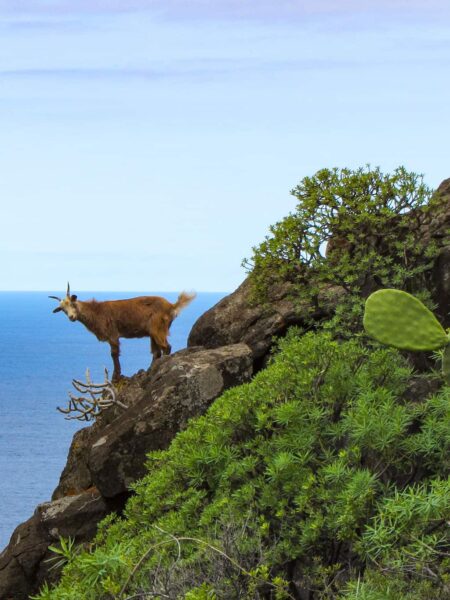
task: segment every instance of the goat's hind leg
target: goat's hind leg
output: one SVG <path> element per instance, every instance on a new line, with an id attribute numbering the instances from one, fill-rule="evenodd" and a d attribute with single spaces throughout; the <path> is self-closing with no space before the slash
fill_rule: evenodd
<path id="1" fill-rule="evenodd" d="M 154 336 L 155 342 L 159 350 L 161 356 L 161 352 L 165 355 L 170 355 L 171 351 L 171 346 L 168 342 L 167 337 L 162 334 L 158 334 L 160 335 Z"/>
<path id="2" fill-rule="evenodd" d="M 157 359 L 161 357 L 161 349 L 159 346 L 156 342 L 153 336 L 150 337 L 151 343 L 151 353 L 154 361 Z"/>
<path id="3" fill-rule="evenodd" d="M 161 357 L 161 354 L 169 355 L 171 352 L 171 347 L 167 340 L 168 333 L 168 329 L 170 322 L 163 318 L 154 316 L 150 321 L 149 326 L 149 333 L 151 340 L 151 349 L 154 360 Z"/>
<path id="4" fill-rule="evenodd" d="M 159 343 L 151 336 L 151 351 L 153 359 L 152 364 L 158 359 L 161 358 L 162 354 L 169 355 L 171 352 L 171 346 L 167 342 Z"/>

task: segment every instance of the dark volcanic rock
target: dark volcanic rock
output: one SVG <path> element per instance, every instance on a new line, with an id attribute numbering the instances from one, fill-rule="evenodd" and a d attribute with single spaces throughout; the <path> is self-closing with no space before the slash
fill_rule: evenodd
<path id="1" fill-rule="evenodd" d="M 92 426 L 82 429 L 74 434 L 70 448 L 67 462 L 61 475 L 59 484 L 52 496 L 52 500 L 56 500 L 65 496 L 77 494 L 89 488 L 93 485 L 91 475 L 87 465 L 89 450 L 92 444 L 92 438 L 94 437 L 97 424 Z"/>
<path id="2" fill-rule="evenodd" d="M 437 191 L 440 196 L 442 201 L 440 210 L 433 214 L 430 225 L 431 237 L 438 241 L 443 247 L 439 255 L 435 261 L 432 276 L 434 287 L 434 296 L 437 306 L 437 314 L 441 323 L 446 327 L 450 327 L 450 179 L 447 179 L 442 182 Z"/>
<path id="3" fill-rule="evenodd" d="M 93 424 L 75 433 L 71 445 L 66 465 L 61 475 L 59 483 L 52 496 L 52 501 L 68 495 L 77 494 L 93 486 L 92 476 L 88 464 L 89 457 L 93 441 L 99 438 L 103 429 L 117 418 L 121 418 L 124 410 L 111 408 L 97 418 Z M 151 374 L 156 370 L 156 366 L 149 372 L 142 370 L 131 378 L 124 379 L 118 386 L 118 399 L 129 408 L 142 399 L 146 388 L 152 380 Z"/>
<path id="4" fill-rule="evenodd" d="M 247 278 L 235 292 L 226 297 L 200 317 L 194 325 L 188 339 L 188 346 L 203 346 L 209 348 L 216 348 L 226 344 L 245 343 L 251 348 L 255 358 L 260 358 L 268 352 L 273 342 L 274 337 L 284 335 L 287 329 L 293 325 L 304 325 L 301 307 L 295 304 L 292 299 L 292 287 L 287 284 L 272 290 L 269 304 L 265 306 L 252 303 L 250 298 L 251 294 L 250 282 Z M 325 317 L 334 307 L 339 295 L 343 293 L 342 287 L 330 286 L 321 292 L 322 300 L 321 305 L 325 308 L 310 316 L 317 319 Z"/>
<path id="5" fill-rule="evenodd" d="M 45 562 L 55 555 L 46 549 L 53 544 L 58 545 L 60 536 L 75 538 L 77 543 L 88 541 L 94 536 L 98 522 L 112 510 L 96 489 L 74 496 L 67 497 L 59 500 L 38 505 L 33 516 L 27 521 L 16 528 L 7 547 L 0 555 L 0 600 L 21 600 L 38 591 L 43 582 L 57 579 L 58 574 L 56 569 L 51 570 L 52 563 Z"/>
<path id="6" fill-rule="evenodd" d="M 253 372 L 250 348 L 243 344 L 237 344 L 212 351 L 201 348 L 190 348 L 162 358 L 147 372 L 142 371 L 119 385 L 118 399 L 129 408 L 125 411 L 118 409 L 109 409 L 91 426 L 76 433 L 72 442 L 67 462 L 52 499 L 78 493 L 94 485 L 108 498 L 126 492 L 128 485 L 144 474 L 145 457 L 150 450 L 166 448 L 179 430 L 184 429 L 190 418 L 204 413 L 213 400 L 226 389 L 249 380 Z"/>
<path id="7" fill-rule="evenodd" d="M 146 454 L 151 450 L 167 448 L 177 432 L 184 429 L 191 418 L 203 414 L 210 405 L 225 389 L 249 380 L 253 372 L 251 350 L 244 344 L 236 344 L 215 350 L 194 349 L 186 350 L 160 360 L 151 374 L 147 385 L 142 391 L 142 398 L 118 418 L 104 428 L 93 442 L 88 461 L 93 482 L 105 497 L 112 497 L 124 492 L 132 482 L 144 475 Z"/>

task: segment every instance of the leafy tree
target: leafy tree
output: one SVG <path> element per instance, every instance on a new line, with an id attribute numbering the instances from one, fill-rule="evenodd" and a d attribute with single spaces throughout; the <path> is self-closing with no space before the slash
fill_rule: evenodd
<path id="1" fill-rule="evenodd" d="M 363 299 L 378 287 L 392 287 L 424 295 L 429 270 L 438 249 L 435 243 L 423 235 L 423 225 L 429 221 L 429 210 L 440 201 L 423 182 L 423 177 L 399 167 L 391 174 L 383 174 L 379 168 L 372 169 L 368 167 L 355 170 L 345 169 L 323 169 L 311 177 L 306 177 L 290 192 L 297 200 L 295 211 L 270 228 L 270 233 L 260 245 L 253 248 L 253 256 L 242 263 L 250 273 L 255 299 L 260 301 L 268 298 L 272 286 L 285 282 L 292 284 L 292 294 L 297 300 L 304 315 L 306 309 L 316 314 L 326 306 L 329 295 L 336 296 L 338 285 L 342 294 L 334 320 L 326 326 L 341 332 L 360 329 Z"/>

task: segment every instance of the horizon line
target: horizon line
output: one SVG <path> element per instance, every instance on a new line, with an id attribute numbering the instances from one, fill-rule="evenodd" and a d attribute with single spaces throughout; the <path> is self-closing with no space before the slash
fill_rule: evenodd
<path id="1" fill-rule="evenodd" d="M 128 289 L 76 289 L 77 293 L 90 293 L 94 292 L 105 293 L 127 293 L 131 292 L 136 293 L 148 293 L 148 290 Z M 45 293 L 59 291 L 55 288 L 50 288 L 46 289 L 0 289 L 0 293 Z M 190 290 L 199 293 L 219 293 L 228 294 L 232 292 L 229 290 Z M 164 293 L 180 293 L 185 290 L 175 289 L 177 290 L 150 290 L 153 292 Z"/>

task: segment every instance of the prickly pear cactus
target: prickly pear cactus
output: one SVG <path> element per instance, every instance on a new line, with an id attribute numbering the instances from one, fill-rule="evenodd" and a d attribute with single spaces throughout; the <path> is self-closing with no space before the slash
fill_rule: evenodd
<path id="1" fill-rule="evenodd" d="M 384 344 L 403 349 L 415 351 L 441 349 L 449 343 L 449 338 L 443 328 L 432 313 L 415 297 L 403 291 L 392 289 L 383 289 L 372 294 L 366 301 L 364 320 L 364 328 L 369 335 Z"/>

